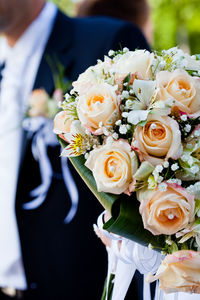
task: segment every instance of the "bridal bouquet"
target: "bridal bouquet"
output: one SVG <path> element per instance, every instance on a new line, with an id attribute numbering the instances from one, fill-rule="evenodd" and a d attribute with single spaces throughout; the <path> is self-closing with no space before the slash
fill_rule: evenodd
<path id="1" fill-rule="evenodd" d="M 73 89 L 66 97 L 61 106 L 62 111 L 57 114 L 54 120 L 54 131 L 63 147 L 62 156 L 67 156 L 100 202 L 110 213 L 112 218 L 104 225 L 104 229 L 145 245 L 158 249 L 167 255 L 162 263 L 155 276 L 149 276 L 150 281 L 160 278 L 160 286 L 166 292 L 183 291 L 200 293 L 200 245 L 200 67 L 200 56 L 190 56 L 177 48 L 152 53 L 142 50 L 130 51 L 125 47 L 122 51 L 110 51 L 104 60 L 89 68 L 73 83 Z"/>

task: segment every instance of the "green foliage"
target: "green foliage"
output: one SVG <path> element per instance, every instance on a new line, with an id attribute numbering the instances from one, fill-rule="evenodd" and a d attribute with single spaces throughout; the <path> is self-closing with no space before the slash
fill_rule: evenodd
<path id="1" fill-rule="evenodd" d="M 53 2 L 64 12 L 70 16 L 73 16 L 75 13 L 75 1 L 69 0 L 48 0 L 52 2 Z"/>
<path id="2" fill-rule="evenodd" d="M 149 0 L 152 6 L 152 12 L 155 31 L 154 40 L 154 45 L 153 45 L 156 50 L 160 50 L 172 47 L 178 44 L 181 47 L 186 50 L 191 50 L 191 53 L 200 53 L 200 20 L 199 16 L 200 6 L 200 0 Z"/>

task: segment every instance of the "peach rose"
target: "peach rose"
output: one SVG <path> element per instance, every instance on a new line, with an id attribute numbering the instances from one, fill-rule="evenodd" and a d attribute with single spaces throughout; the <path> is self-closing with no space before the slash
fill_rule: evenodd
<path id="1" fill-rule="evenodd" d="M 103 133 L 102 126 L 109 128 L 110 126 L 114 125 L 115 121 L 119 118 L 119 106 L 116 93 L 115 88 L 107 84 L 100 84 L 90 88 L 84 95 L 80 96 L 77 106 L 77 111 L 79 119 L 84 127 L 90 130 L 94 134 L 98 135 Z"/>
<path id="2" fill-rule="evenodd" d="M 148 274 L 146 279 L 149 283 L 159 279 L 160 284 L 160 288 L 166 293 L 183 292 L 200 294 L 200 252 L 196 252 L 191 250 L 181 250 L 183 251 L 178 251 L 166 256 L 162 262 L 155 276 Z"/>
<path id="3" fill-rule="evenodd" d="M 30 107 L 29 112 L 29 116 L 32 117 L 44 116 L 44 118 L 47 114 L 47 109 L 48 111 L 47 105 L 47 101 L 48 103 L 49 96 L 44 89 L 37 89 L 33 91 L 30 96 L 29 103 Z"/>
<path id="4" fill-rule="evenodd" d="M 180 70 L 178 69 L 173 72 L 163 71 L 159 72 L 156 77 L 157 86 L 160 90 L 159 92 L 159 96 L 161 100 L 166 100 L 170 98 L 174 100 L 174 106 L 177 106 L 181 111 L 189 114 L 200 113 L 200 79 L 191 76 L 184 70 Z"/>
<path id="5" fill-rule="evenodd" d="M 121 74 L 135 73 L 138 72 L 136 73 L 142 74 L 141 75 L 143 79 L 147 79 L 151 77 L 151 66 L 154 56 L 154 54 L 149 52 L 150 51 L 142 50 L 138 50 L 134 51 L 130 51 L 124 54 L 117 60 L 115 62 L 111 70 L 114 72 Z"/>
<path id="6" fill-rule="evenodd" d="M 147 161 L 153 165 L 161 164 L 165 158 L 169 158 L 178 159 L 181 155 L 183 151 L 181 141 L 181 133 L 177 122 L 171 118 L 167 116 L 162 116 L 155 114 L 149 114 L 146 125 L 143 127 L 138 125 L 135 130 L 133 142 L 137 140 L 137 147 L 140 153 L 140 158 Z"/>
<path id="7" fill-rule="evenodd" d="M 184 189 L 177 185 L 169 184 L 166 191 L 161 191 L 157 188 L 154 190 L 142 190 L 137 192 L 138 200 L 141 202 L 140 207 L 140 212 L 142 216 L 144 227 L 155 235 L 164 234 L 169 235 L 177 233 L 180 230 L 186 227 L 189 223 L 193 221 L 194 217 L 194 211 L 195 207 L 194 196 L 190 194 Z"/>
<path id="8" fill-rule="evenodd" d="M 114 142 L 110 145 L 101 146 L 94 150 L 90 152 L 89 156 L 85 164 L 93 173 L 97 186 L 98 191 L 101 192 L 101 191 L 110 193 L 115 194 L 120 194 L 126 191 L 129 186 L 133 180 L 133 176 L 136 171 L 138 167 L 137 157 L 134 151 L 131 151 L 131 147 L 126 141 L 120 140 L 121 141 Z"/>
<path id="9" fill-rule="evenodd" d="M 53 131 L 54 133 L 59 135 L 62 134 L 70 133 L 70 130 L 72 122 L 71 120 L 66 117 L 68 117 L 68 113 L 65 111 L 61 111 L 55 116 L 54 121 L 54 126 Z"/>

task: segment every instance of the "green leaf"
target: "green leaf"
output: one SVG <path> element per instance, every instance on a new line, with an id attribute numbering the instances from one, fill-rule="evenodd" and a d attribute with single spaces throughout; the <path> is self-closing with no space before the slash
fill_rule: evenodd
<path id="1" fill-rule="evenodd" d="M 62 139 L 57 135 L 57 139 L 62 147 L 62 148 L 66 148 L 68 145 L 68 143 Z"/>
<path id="2" fill-rule="evenodd" d="M 195 55 L 197 60 L 200 60 L 200 54 L 197 54 Z"/>
<path id="3" fill-rule="evenodd" d="M 131 73 L 130 73 L 124 78 L 123 82 L 124 83 L 122 84 L 127 83 L 129 84 L 131 77 Z"/>
<path id="4" fill-rule="evenodd" d="M 146 125 L 147 121 L 148 120 L 142 120 L 144 121 L 140 121 L 137 125 L 142 126 L 140 127 L 144 127 Z"/>
<path id="5" fill-rule="evenodd" d="M 106 300 L 106 296 L 107 294 L 107 299 L 110 300 L 111 300 L 112 296 L 112 295 L 114 284 L 115 275 L 113 274 L 111 274 L 110 277 L 108 287 L 108 294 L 107 291 L 107 282 L 108 278 L 106 278 L 104 286 L 103 294 L 101 300 Z"/>

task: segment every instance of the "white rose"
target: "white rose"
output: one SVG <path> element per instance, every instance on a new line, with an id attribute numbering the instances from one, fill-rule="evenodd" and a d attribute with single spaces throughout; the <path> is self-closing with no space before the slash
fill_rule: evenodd
<path id="1" fill-rule="evenodd" d="M 119 117 L 119 106 L 116 93 L 114 87 L 107 84 L 100 84 L 92 87 L 83 95 L 79 97 L 79 100 L 77 106 L 77 111 L 79 119 L 84 127 L 91 131 L 92 133 L 97 134 L 102 134 L 102 126 L 108 128 L 112 126 Z"/>
<path id="2" fill-rule="evenodd" d="M 104 74 L 109 71 L 110 67 L 111 67 L 112 63 L 111 59 L 107 57 L 106 56 L 104 62 L 100 62 L 94 66 L 89 67 L 84 73 L 80 74 L 77 80 L 78 81 L 73 82 L 73 86 L 75 91 L 80 95 L 84 94 L 90 88 L 100 82 L 103 82 L 104 78 Z"/>
<path id="3" fill-rule="evenodd" d="M 137 72 L 142 75 L 143 78 L 146 79 L 150 78 L 152 73 L 151 72 L 151 68 L 150 68 L 154 57 L 153 53 L 151 53 L 145 50 L 138 50 L 134 51 L 130 51 L 121 56 L 115 63 L 112 68 L 112 71 L 118 73 L 124 74 L 133 73 Z"/>
<path id="4" fill-rule="evenodd" d="M 135 152 L 131 150 L 131 146 L 125 141 L 121 140 L 108 145 L 101 146 L 94 150 L 90 152 L 89 156 L 85 164 L 93 173 L 97 186 L 98 192 L 106 192 L 114 194 L 120 194 L 126 191 L 133 180 L 133 176 L 137 170 L 138 166 L 137 158 Z"/>

